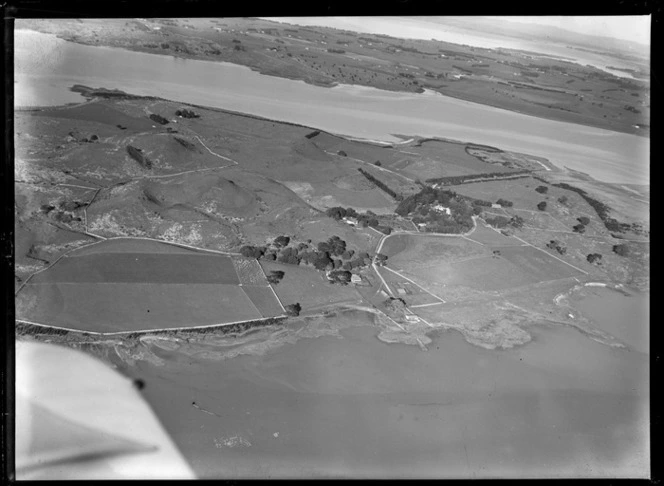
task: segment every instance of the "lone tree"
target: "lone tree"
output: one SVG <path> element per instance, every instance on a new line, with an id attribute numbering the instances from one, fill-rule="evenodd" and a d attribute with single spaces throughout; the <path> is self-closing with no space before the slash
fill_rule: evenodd
<path id="1" fill-rule="evenodd" d="M 534 190 L 541 194 L 546 194 L 548 191 L 548 187 L 546 186 L 541 185 L 537 187 Z"/>
<path id="2" fill-rule="evenodd" d="M 620 256 L 627 256 L 629 253 L 629 249 L 627 245 L 625 244 L 617 244 L 619 245 L 614 245 L 612 248 L 613 251 Z"/>
<path id="3" fill-rule="evenodd" d="M 252 258 L 259 259 L 265 253 L 265 248 L 261 247 L 257 247 L 249 245 L 245 245 L 240 249 L 240 253 L 244 256 L 248 258 Z"/>
<path id="4" fill-rule="evenodd" d="M 578 233 L 583 234 L 585 231 L 585 225 L 583 224 L 578 224 L 574 226 L 573 227 L 573 231 Z"/>
<path id="5" fill-rule="evenodd" d="M 587 261 L 592 264 L 594 263 L 601 264 L 602 256 L 601 254 L 597 253 L 592 253 L 587 255 Z"/>
<path id="6" fill-rule="evenodd" d="M 301 310 L 301 306 L 298 302 L 294 304 L 286 305 L 285 308 L 286 312 L 288 316 L 297 316 L 300 314 Z"/>
<path id="7" fill-rule="evenodd" d="M 274 239 L 274 244 L 279 247 L 284 247 L 288 245 L 291 239 L 287 236 L 278 236 L 278 237 Z"/>
<path id="8" fill-rule="evenodd" d="M 375 166 L 379 166 L 379 168 L 382 164 L 379 160 L 374 163 Z"/>
<path id="9" fill-rule="evenodd" d="M 342 270 L 335 270 L 330 272 L 328 276 L 329 280 L 333 283 L 338 283 L 342 285 L 348 285 L 351 281 L 352 274 L 350 271 Z"/>
<path id="10" fill-rule="evenodd" d="M 274 270 L 270 272 L 270 273 L 267 277 L 268 282 L 275 285 L 279 283 L 283 278 L 285 274 L 285 272 L 277 270 Z"/>
<path id="11" fill-rule="evenodd" d="M 543 202 L 538 203 L 537 208 L 541 211 L 545 211 L 547 206 L 547 203 L 545 201 L 541 201 Z"/>

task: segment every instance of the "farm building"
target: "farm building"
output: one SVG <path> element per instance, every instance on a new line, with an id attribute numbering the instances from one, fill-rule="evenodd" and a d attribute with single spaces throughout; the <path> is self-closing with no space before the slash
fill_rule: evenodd
<path id="1" fill-rule="evenodd" d="M 351 283 L 357 284 L 362 282 L 362 278 L 358 275 L 356 274 L 352 274 L 351 279 Z"/>
<path id="2" fill-rule="evenodd" d="M 447 215 L 451 215 L 451 212 L 449 208 L 441 205 L 442 204 L 437 204 L 431 207 L 433 209 L 438 212 L 443 212 L 447 214 Z"/>
<path id="3" fill-rule="evenodd" d="M 346 223 L 353 226 L 357 226 L 358 222 L 357 218 L 350 217 L 344 217 L 342 220 Z"/>
<path id="4" fill-rule="evenodd" d="M 497 208 L 499 209 L 503 207 L 499 204 L 493 203 L 491 204 L 491 208 Z"/>

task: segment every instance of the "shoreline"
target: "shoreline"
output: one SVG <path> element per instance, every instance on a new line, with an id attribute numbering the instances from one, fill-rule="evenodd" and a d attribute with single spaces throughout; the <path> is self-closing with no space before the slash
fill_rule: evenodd
<path id="1" fill-rule="evenodd" d="M 370 144 L 390 148 L 406 147 L 411 143 L 417 143 L 428 140 L 437 140 L 445 142 L 468 145 L 487 146 L 479 142 L 458 140 L 445 137 L 432 137 L 417 135 L 389 134 L 398 141 L 369 139 L 332 132 L 323 129 L 289 121 L 261 116 L 229 109 L 184 102 L 151 95 L 138 95 L 118 90 L 114 91 L 118 98 L 142 99 L 152 101 L 160 101 L 179 104 L 184 106 L 207 110 L 214 112 L 230 114 L 247 118 L 309 129 L 340 138 L 344 140 Z M 596 179 L 589 174 L 565 167 L 559 167 L 549 160 L 539 156 L 506 150 L 496 147 L 488 146 L 499 150 L 544 160 L 545 162 L 539 164 L 547 167 L 533 172 L 539 174 L 551 174 L 566 175 L 574 179 L 579 178 L 574 174 L 583 174 L 580 180 L 594 184 L 607 184 L 621 191 L 630 192 L 624 188 L 622 184 L 630 184 L 630 181 L 607 182 Z M 18 112 L 37 112 L 55 109 L 65 109 L 83 105 L 108 98 L 102 95 L 98 96 L 91 94 L 87 95 L 80 91 L 74 91 L 74 87 L 81 87 L 92 92 L 96 90 L 113 90 L 113 88 L 99 87 L 95 88 L 76 84 L 69 87 L 69 91 L 77 93 L 84 99 L 80 102 L 70 102 L 58 105 L 27 107 L 15 107 L 14 110 Z"/>
<path id="2" fill-rule="evenodd" d="M 335 82 L 325 83 L 283 73 L 278 74 L 266 72 L 257 67 L 234 62 L 213 60 L 201 56 L 165 54 L 154 52 L 147 48 L 131 46 L 98 45 L 69 39 L 58 34 L 43 32 L 29 28 L 15 29 L 15 32 L 25 31 L 45 35 L 51 35 L 62 41 L 83 46 L 104 48 L 125 51 L 154 55 L 177 59 L 207 62 L 217 64 L 227 64 L 245 68 L 261 75 L 302 82 L 309 85 L 324 88 L 333 88 L 343 85 L 367 88 L 394 93 L 403 93 L 411 95 L 417 95 L 429 92 L 438 95 L 483 106 L 486 106 L 540 119 L 583 126 L 623 134 L 631 135 L 650 140 L 650 128 L 646 131 L 621 130 L 603 125 L 577 121 L 563 116 L 542 116 L 511 107 L 507 107 L 489 100 L 480 101 L 457 94 L 444 93 L 425 88 L 415 91 L 400 89 L 387 89 L 365 84 L 352 84 Z"/>

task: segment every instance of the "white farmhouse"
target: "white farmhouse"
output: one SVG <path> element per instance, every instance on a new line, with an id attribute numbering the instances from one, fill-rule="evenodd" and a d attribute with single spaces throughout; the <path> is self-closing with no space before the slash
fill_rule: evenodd
<path id="1" fill-rule="evenodd" d="M 431 207 L 433 209 L 438 212 L 443 212 L 447 214 L 447 215 L 451 215 L 451 212 L 449 208 L 441 205 L 442 204 L 437 204 Z"/>

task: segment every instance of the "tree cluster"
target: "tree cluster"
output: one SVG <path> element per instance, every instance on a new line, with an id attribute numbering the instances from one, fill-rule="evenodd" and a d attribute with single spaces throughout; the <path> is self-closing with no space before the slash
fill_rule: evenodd
<path id="1" fill-rule="evenodd" d="M 358 224 L 362 227 L 366 227 L 368 226 L 389 235 L 393 229 L 386 225 L 381 225 L 377 216 L 373 213 L 369 211 L 365 213 L 358 213 L 353 208 L 333 207 L 326 210 L 326 215 L 338 221 L 344 218 L 355 218 L 358 220 Z"/>
<path id="2" fill-rule="evenodd" d="M 149 118 L 155 122 L 162 125 L 165 125 L 169 123 L 169 120 L 160 115 L 156 114 L 150 114 Z"/>
<path id="3" fill-rule="evenodd" d="M 614 245 L 612 248 L 613 252 L 619 255 L 620 256 L 628 256 L 629 254 L 629 247 L 625 244 L 617 244 L 619 245 Z"/>
<path id="4" fill-rule="evenodd" d="M 146 156 L 142 153 L 142 149 L 138 148 L 128 145 L 127 150 L 128 154 L 144 168 L 150 170 L 152 167 L 152 161 Z"/>
<path id="5" fill-rule="evenodd" d="M 352 273 L 347 270 L 334 270 L 328 273 L 328 280 L 332 283 L 344 285 L 348 285 L 351 281 Z"/>
<path id="6" fill-rule="evenodd" d="M 175 115 L 184 118 L 192 119 L 195 118 L 200 118 L 200 115 L 191 110 L 185 109 L 180 109 L 175 112 Z"/>
<path id="7" fill-rule="evenodd" d="M 592 264 L 594 263 L 601 264 L 602 256 L 601 254 L 597 253 L 592 253 L 587 255 L 587 261 Z"/>
<path id="8" fill-rule="evenodd" d="M 633 225 L 620 222 L 608 215 L 611 210 L 609 206 L 591 197 L 583 190 L 565 183 L 557 183 L 553 186 L 575 192 L 581 196 L 596 212 L 606 227 L 608 231 L 623 233 L 633 229 Z"/>
<path id="9" fill-rule="evenodd" d="M 404 199 L 394 211 L 402 217 L 410 216 L 414 224 L 425 224 L 425 231 L 429 232 L 450 233 L 463 233 L 473 227 L 472 216 L 478 213 L 478 206 L 474 206 L 465 198 L 460 197 L 452 191 L 425 186 L 420 192 Z M 450 214 L 433 209 L 438 203 L 450 209 Z"/>
<path id="10" fill-rule="evenodd" d="M 548 187 L 546 186 L 541 185 L 537 187 L 536 186 L 535 191 L 541 194 L 546 194 L 548 191 Z"/>
<path id="11" fill-rule="evenodd" d="M 513 207 L 513 202 L 505 199 L 504 199 L 501 198 L 496 201 L 496 204 L 500 205 L 502 207 Z"/>
<path id="12" fill-rule="evenodd" d="M 556 250 L 559 254 L 563 255 L 566 253 L 567 249 L 566 247 L 561 245 L 557 240 L 550 240 L 550 242 L 546 244 L 546 247 L 550 249 Z"/>
<path id="13" fill-rule="evenodd" d="M 268 276 L 267 274 L 267 279 L 269 283 L 275 285 L 279 283 L 283 278 L 285 276 L 285 272 L 277 270 L 272 270 Z"/>
<path id="14" fill-rule="evenodd" d="M 298 303 L 294 303 L 296 304 L 290 304 L 285 306 L 285 309 L 288 316 L 292 316 L 293 317 L 299 316 L 300 313 L 302 309 L 300 304 Z"/>

